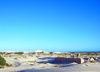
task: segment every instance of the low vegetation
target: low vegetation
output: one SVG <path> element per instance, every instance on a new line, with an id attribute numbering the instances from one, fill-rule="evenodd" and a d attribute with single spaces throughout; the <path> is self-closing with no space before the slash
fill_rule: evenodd
<path id="1" fill-rule="evenodd" d="M 47 62 L 44 62 L 44 64 L 47 64 Z"/>
<path id="2" fill-rule="evenodd" d="M 57 65 L 55 66 L 53 67 L 55 68 L 59 68 L 59 66 Z"/>
<path id="3" fill-rule="evenodd" d="M 88 67 L 88 65 L 85 66 Z"/>
<path id="4" fill-rule="evenodd" d="M 92 61 L 90 62 L 96 64 L 96 61 Z"/>
<path id="5" fill-rule="evenodd" d="M 18 60 L 16 57 L 15 60 Z"/>
<path id="6" fill-rule="evenodd" d="M 15 52 L 15 54 L 22 55 L 24 53 L 22 52 Z"/>
<path id="7" fill-rule="evenodd" d="M 13 66 L 11 65 L 13 64 L 7 64 L 5 59 L 4 58 L 0 56 L 0 68 L 4 68 L 4 66 L 9 67 Z"/>
<path id="8" fill-rule="evenodd" d="M 45 68 L 46 67 L 41 67 L 41 69 Z"/>
<path id="9" fill-rule="evenodd" d="M 0 55 L 0 64 L 1 66 L 5 66 L 6 64 L 6 60 L 2 57 Z"/>

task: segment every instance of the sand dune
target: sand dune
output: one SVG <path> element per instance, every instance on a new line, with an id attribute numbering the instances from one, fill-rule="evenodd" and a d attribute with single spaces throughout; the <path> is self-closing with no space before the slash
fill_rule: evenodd
<path id="1" fill-rule="evenodd" d="M 79 64 L 75 62 L 54 62 L 56 57 L 59 55 L 51 55 L 53 56 L 45 55 L 41 55 L 38 57 L 35 56 L 35 54 L 33 55 L 25 55 L 25 58 L 22 54 L 22 56 L 19 56 L 15 55 L 17 56 L 7 57 L 9 56 L 5 57 L 4 57 L 8 64 L 12 64 L 13 65 L 12 67 L 8 67 L 2 68 L 1 67 L 0 72 L 15 72 L 13 71 L 20 72 L 100 72 L 100 56 L 98 56 L 98 60 L 94 60 L 97 62 L 95 63 L 91 63 L 90 61 L 80 64 Z M 87 61 L 89 59 L 85 58 L 83 59 Z"/>

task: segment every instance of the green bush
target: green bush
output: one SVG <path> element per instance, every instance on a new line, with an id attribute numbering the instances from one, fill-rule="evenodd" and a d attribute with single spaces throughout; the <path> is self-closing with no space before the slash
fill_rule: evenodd
<path id="1" fill-rule="evenodd" d="M 18 60 L 16 57 L 15 60 Z"/>
<path id="2" fill-rule="evenodd" d="M 23 55 L 22 54 L 24 53 L 22 52 L 15 52 L 15 54 Z"/>
<path id="3" fill-rule="evenodd" d="M 91 55 L 91 53 L 89 52 L 86 54 Z"/>
<path id="4" fill-rule="evenodd" d="M 3 52 L 0 52 L 0 54 L 3 54 Z"/>
<path id="5" fill-rule="evenodd" d="M 2 57 L 0 55 L 0 65 L 2 66 L 6 65 L 6 60 Z"/>

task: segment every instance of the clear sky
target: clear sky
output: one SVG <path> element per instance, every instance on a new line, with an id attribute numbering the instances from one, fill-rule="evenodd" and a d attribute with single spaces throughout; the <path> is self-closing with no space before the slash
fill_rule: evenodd
<path id="1" fill-rule="evenodd" d="M 60 51 L 64 52 L 73 51 L 100 51 L 100 0 L 0 0 L 0 51 L 33 51 L 37 50 L 50 51 Z"/>

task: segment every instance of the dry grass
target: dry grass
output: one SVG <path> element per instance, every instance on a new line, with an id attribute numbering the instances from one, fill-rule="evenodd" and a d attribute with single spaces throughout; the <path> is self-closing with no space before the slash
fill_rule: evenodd
<path id="1" fill-rule="evenodd" d="M 61 65 L 64 66 L 66 65 Z"/>
<path id="2" fill-rule="evenodd" d="M 47 62 L 44 62 L 44 64 L 47 64 Z"/>
<path id="3" fill-rule="evenodd" d="M 41 69 L 44 69 L 46 67 L 41 67 Z"/>
<path id="4" fill-rule="evenodd" d="M 0 68 L 4 68 L 5 67 L 0 65 Z"/>
<path id="5" fill-rule="evenodd" d="M 55 68 L 59 68 L 59 66 L 57 65 L 55 66 L 53 67 Z"/>
<path id="6" fill-rule="evenodd" d="M 12 67 L 14 65 L 10 64 L 5 65 L 8 67 Z"/>
<path id="7" fill-rule="evenodd" d="M 85 66 L 88 67 L 88 65 Z"/>
<path id="8" fill-rule="evenodd" d="M 96 64 L 96 62 L 94 61 L 92 61 L 90 62 Z"/>

